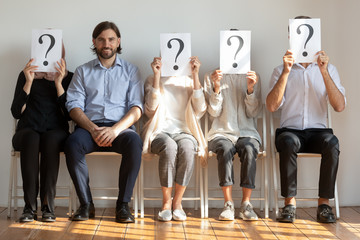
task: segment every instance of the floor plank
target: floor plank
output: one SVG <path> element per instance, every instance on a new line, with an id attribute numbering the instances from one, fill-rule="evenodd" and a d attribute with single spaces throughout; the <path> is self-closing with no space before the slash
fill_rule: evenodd
<path id="1" fill-rule="evenodd" d="M 101 217 L 98 228 L 96 230 L 95 237 L 94 235 L 94 240 L 108 240 L 113 239 L 124 238 L 126 233 L 127 228 L 127 224 L 119 224 L 115 222 L 115 209 L 113 208 L 108 208 L 106 209 L 105 209 L 102 216 Z"/>
<path id="2" fill-rule="evenodd" d="M 96 208 L 95 213 L 95 217 L 94 219 L 90 219 L 86 221 L 72 221 L 68 229 L 68 230 L 63 237 L 63 239 L 72 240 L 74 239 L 79 240 L 88 240 L 92 239 L 96 232 L 99 226 L 104 213 L 104 209 L 102 209 Z"/>
<path id="3" fill-rule="evenodd" d="M 145 208 L 145 218 L 136 220 L 135 224 L 121 224 L 115 222 L 115 208 L 96 209 L 96 217 L 87 221 L 79 222 L 73 222 L 68 219 L 67 214 L 67 208 L 63 207 L 56 208 L 57 221 L 53 223 L 47 223 L 41 222 L 41 214 L 39 220 L 31 223 L 19 223 L 18 219 L 23 210 L 20 207 L 18 211 L 13 211 L 12 217 L 8 220 L 6 208 L 0 208 L 0 239 L 13 239 L 17 240 L 28 239 L 40 240 L 45 239 L 87 239 L 102 240 L 125 239 L 173 239 L 177 240 L 184 239 L 191 240 L 204 239 L 208 240 L 217 239 L 264 239 L 268 240 L 275 239 L 316 239 L 339 239 L 343 240 L 354 239 L 360 239 L 360 207 L 343 207 L 340 209 L 341 213 L 341 217 L 336 223 L 330 224 L 323 224 L 316 222 L 316 208 L 298 208 L 296 221 L 292 224 L 286 223 L 280 223 L 275 220 L 274 212 L 270 212 L 270 218 L 264 219 L 264 213 L 255 208 L 259 217 L 259 221 L 244 221 L 238 218 L 233 221 L 219 221 L 218 216 L 222 209 L 209 209 L 209 219 L 200 219 L 200 210 L 189 209 L 185 209 L 188 217 L 186 221 L 182 222 L 173 221 L 167 222 L 161 222 L 157 220 L 158 208 Z M 238 216 L 238 210 L 235 215 Z"/>
<path id="4" fill-rule="evenodd" d="M 179 221 L 162 222 L 156 220 L 155 223 L 155 235 L 156 239 L 177 239 L 175 240 L 185 239 L 185 234 L 184 230 L 183 223 Z M 161 210 L 157 208 L 154 211 L 154 217 L 158 215 L 156 214 Z"/>
<path id="5" fill-rule="evenodd" d="M 307 208 L 305 209 L 298 209 L 297 212 L 298 218 L 307 219 L 309 222 L 307 226 L 311 226 L 317 229 L 316 236 L 321 236 L 329 238 L 334 238 L 334 235 L 338 239 L 355 239 L 360 238 L 358 231 L 352 227 L 352 226 L 345 222 L 343 218 L 339 219 L 336 223 L 328 224 L 316 223 L 316 214 L 317 208 Z M 345 214 L 345 208 L 341 208 L 340 211 L 341 215 L 344 211 Z M 357 219 L 360 220 L 360 215 L 357 214 Z M 344 217 L 346 218 L 347 213 Z"/>
<path id="6" fill-rule="evenodd" d="M 216 239 L 215 232 L 214 232 L 210 223 L 207 219 L 201 219 L 201 215 L 200 210 L 188 209 L 186 209 L 187 216 L 187 220 L 183 223 L 185 232 L 186 239 L 195 240 L 203 239 L 212 240 Z"/>
<path id="7" fill-rule="evenodd" d="M 155 237 L 155 226 L 154 213 L 154 209 L 149 209 L 145 208 L 144 213 L 144 217 L 143 219 L 139 218 L 135 220 L 135 224 L 127 224 L 126 239 L 154 239 Z"/>
<path id="8" fill-rule="evenodd" d="M 263 220 L 264 212 L 260 212 L 256 208 L 255 211 L 260 219 L 257 221 L 244 221 L 239 218 L 236 219 L 237 223 L 243 231 L 246 237 L 250 239 L 265 239 L 269 240 L 273 239 L 277 239 L 276 237 L 269 228 Z M 236 212 L 236 217 L 238 217 L 239 212 Z"/>
<path id="9" fill-rule="evenodd" d="M 219 222 L 218 217 L 223 209 L 209 209 L 209 220 L 217 239 L 246 239 L 246 236 L 243 231 L 239 225 L 236 221 L 220 221 Z"/>

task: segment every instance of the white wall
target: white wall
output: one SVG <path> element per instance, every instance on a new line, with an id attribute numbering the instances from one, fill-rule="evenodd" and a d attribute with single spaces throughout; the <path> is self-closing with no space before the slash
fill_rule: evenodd
<path id="1" fill-rule="evenodd" d="M 360 165 L 359 157 L 354 151 L 357 147 L 359 131 L 357 124 L 359 113 L 355 107 L 360 97 L 357 93 L 359 85 L 355 70 L 358 62 L 360 33 L 354 27 L 358 21 L 356 17 L 360 4 L 357 0 L 338 1 L 334 0 L 305 0 L 301 1 L 277 0 L 270 1 L 266 0 L 247 1 L 241 0 L 206 1 L 202 0 L 193 1 L 187 0 L 178 1 L 168 0 L 149 1 L 143 0 L 133 1 L 109 0 L 104 2 L 91 0 L 63 1 L 40 0 L 34 1 L 0 0 L 0 27 L 2 31 L 0 39 L 0 70 L 1 76 L 0 87 L 1 95 L 0 110 L 3 114 L 0 139 L 0 157 L 1 161 L 0 176 L 0 206 L 7 205 L 7 198 L 12 130 L 12 119 L 10 107 L 18 74 L 30 57 L 31 29 L 36 28 L 44 28 L 49 27 L 62 29 L 66 51 L 66 57 L 69 70 L 74 71 L 77 66 L 94 58 L 90 50 L 91 44 L 91 33 L 96 24 L 104 20 L 114 21 L 120 29 L 122 36 L 123 58 L 139 66 L 144 77 L 150 74 L 150 63 L 153 57 L 159 55 L 159 34 L 169 32 L 190 32 L 192 36 L 192 52 L 202 60 L 201 76 L 218 66 L 219 50 L 219 31 L 234 28 L 252 31 L 252 68 L 262 76 L 263 98 L 268 90 L 268 82 L 273 68 L 282 63 L 282 57 L 288 47 L 287 32 L 288 19 L 298 15 L 307 15 L 322 19 L 322 45 L 339 71 L 343 84 L 347 91 L 347 108 L 343 113 L 333 113 L 333 125 L 341 145 L 341 159 L 338 177 L 340 200 L 341 206 L 360 205 L 360 192 L 356 186 L 360 179 L 358 172 Z M 113 171 L 111 179 L 98 176 L 96 181 L 113 182 L 116 186 L 117 178 L 117 161 L 106 161 L 109 171 Z M 152 171 L 152 175 L 148 172 L 151 182 L 157 185 L 158 181 L 156 164 L 148 165 L 147 171 Z M 90 163 L 92 169 L 104 165 Z M 210 172 L 216 177 L 216 166 Z M 60 175 L 60 182 L 66 175 L 66 171 Z"/>

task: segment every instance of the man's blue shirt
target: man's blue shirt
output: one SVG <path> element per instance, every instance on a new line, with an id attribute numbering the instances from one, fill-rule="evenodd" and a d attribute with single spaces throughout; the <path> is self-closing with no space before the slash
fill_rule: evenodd
<path id="1" fill-rule="evenodd" d="M 74 108 L 80 108 L 92 122 L 117 122 L 125 116 L 125 115 L 132 107 L 137 106 L 143 111 L 144 88 L 138 68 L 122 59 L 117 56 L 114 65 L 108 69 L 103 66 L 98 58 L 78 67 L 75 72 L 71 82 L 67 91 L 67 98 L 66 107 L 69 112 Z"/>

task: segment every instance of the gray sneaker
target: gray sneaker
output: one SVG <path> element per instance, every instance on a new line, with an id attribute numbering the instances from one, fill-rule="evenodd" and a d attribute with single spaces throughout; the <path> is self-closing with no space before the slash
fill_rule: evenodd
<path id="1" fill-rule="evenodd" d="M 171 221 L 172 219 L 172 214 L 171 210 L 163 210 L 159 212 L 158 215 L 158 220 L 161 221 Z"/>
<path id="2" fill-rule="evenodd" d="M 234 220 L 235 211 L 234 207 L 234 203 L 230 201 L 227 201 L 224 205 L 224 206 L 223 210 L 219 216 L 219 220 L 225 221 Z"/>
<path id="3" fill-rule="evenodd" d="M 239 217 L 244 220 L 258 220 L 258 217 L 256 213 L 254 212 L 252 204 L 250 202 L 246 201 L 241 204 L 240 210 Z"/>

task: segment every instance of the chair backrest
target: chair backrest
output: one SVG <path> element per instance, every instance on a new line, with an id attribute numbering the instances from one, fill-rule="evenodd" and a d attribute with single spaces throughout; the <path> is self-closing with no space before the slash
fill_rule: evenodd
<path id="1" fill-rule="evenodd" d="M 266 107 L 264 104 L 262 107 L 262 110 L 257 117 L 257 129 L 260 135 L 262 142 L 261 151 L 258 153 L 261 154 L 265 157 L 266 156 L 267 142 L 267 137 L 266 118 Z M 207 112 L 205 115 L 205 121 L 204 126 L 205 138 L 207 141 L 208 137 L 208 134 L 211 126 L 211 122 L 209 113 Z M 259 126 L 261 126 L 261 129 L 259 129 Z M 259 122 L 259 121 L 261 121 L 260 125 Z M 210 153 L 209 156 L 211 155 Z"/>

